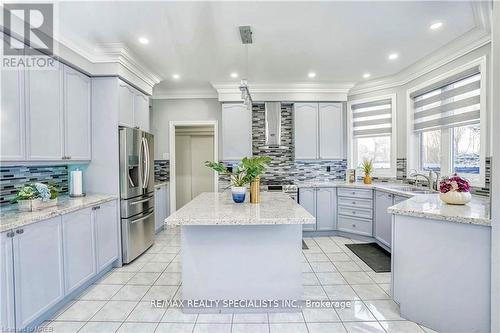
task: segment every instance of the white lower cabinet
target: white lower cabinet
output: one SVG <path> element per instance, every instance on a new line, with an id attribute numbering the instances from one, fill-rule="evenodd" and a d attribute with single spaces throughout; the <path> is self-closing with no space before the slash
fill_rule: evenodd
<path id="1" fill-rule="evenodd" d="M 66 293 L 70 293 L 79 287 L 96 274 L 95 245 L 95 238 L 94 225 L 91 221 L 92 210 L 88 208 L 64 215 L 62 218 L 64 265 L 64 281 Z"/>
<path id="2" fill-rule="evenodd" d="M 394 195 L 392 194 L 380 191 L 376 191 L 375 194 L 375 238 L 386 246 L 391 247 L 392 221 L 392 214 L 387 212 L 388 207 L 392 206 L 394 201 Z"/>
<path id="3" fill-rule="evenodd" d="M 97 268 L 99 272 L 118 258 L 119 254 L 119 228 L 117 210 L 116 201 L 110 201 L 93 208 L 93 218 L 96 230 L 96 240 Z"/>
<path id="4" fill-rule="evenodd" d="M 336 188 L 301 188 L 299 191 L 299 203 L 311 214 L 316 217 L 316 224 L 303 224 L 303 231 L 328 231 L 335 230 L 336 226 Z"/>
<path id="5" fill-rule="evenodd" d="M 23 328 L 64 298 L 63 255 L 61 217 L 56 217 L 14 230 L 16 234 L 12 237 L 13 243 L 14 289 L 15 305 L 16 328 Z"/>
<path id="6" fill-rule="evenodd" d="M 94 207 L 80 210 L 0 233 L 1 248 L 0 253 L 0 318 L 2 331 L 21 331 L 42 320 L 46 314 L 70 299 L 69 295 L 94 277 L 118 258 L 119 244 L 117 205 L 115 200 Z"/>
<path id="7" fill-rule="evenodd" d="M 165 221 L 169 214 L 169 188 L 168 184 L 164 184 L 155 188 L 155 231 L 158 232 L 163 228 Z"/>

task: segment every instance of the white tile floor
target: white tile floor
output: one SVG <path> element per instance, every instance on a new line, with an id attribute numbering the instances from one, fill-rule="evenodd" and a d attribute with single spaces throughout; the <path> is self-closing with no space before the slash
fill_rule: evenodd
<path id="1" fill-rule="evenodd" d="M 390 273 L 375 273 L 344 245 L 356 241 L 341 237 L 318 237 L 305 239 L 310 250 L 304 250 L 303 279 L 305 299 L 351 300 L 352 307 L 344 309 L 319 309 L 307 308 L 298 313 L 240 314 L 184 314 L 177 308 L 160 309 L 151 307 L 150 300 L 157 299 L 179 298 L 181 293 L 180 228 L 172 228 L 157 234 L 155 243 L 146 253 L 129 265 L 113 270 L 70 304 L 45 325 L 52 328 L 54 333 L 94 332 L 189 333 L 215 332 L 220 333 L 282 333 L 395 332 L 434 332 L 400 317 L 398 306 L 390 299 Z"/>

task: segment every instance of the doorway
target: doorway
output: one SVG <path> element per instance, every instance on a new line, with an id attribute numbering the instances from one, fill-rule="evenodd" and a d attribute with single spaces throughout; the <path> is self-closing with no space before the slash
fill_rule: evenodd
<path id="1" fill-rule="evenodd" d="M 217 145 L 217 121 L 203 122 L 170 122 L 170 162 L 171 166 L 170 175 L 171 188 L 170 203 L 174 211 L 180 208 L 202 192 L 212 192 L 217 191 L 218 183 L 218 178 L 216 173 L 204 166 L 204 162 L 208 160 L 218 160 Z"/>

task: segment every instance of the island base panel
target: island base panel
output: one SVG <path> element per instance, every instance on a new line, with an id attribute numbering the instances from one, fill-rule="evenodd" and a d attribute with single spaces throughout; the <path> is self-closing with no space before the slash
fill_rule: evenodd
<path id="1" fill-rule="evenodd" d="M 302 298 L 303 290 L 301 278 L 301 271 L 302 253 L 301 249 L 302 233 L 302 225 L 274 225 L 232 226 L 228 225 L 214 226 L 182 226 L 181 240 L 182 250 L 182 299 L 187 300 L 296 300 L 298 304 Z M 237 312 L 271 312 L 284 309 L 254 308 L 237 308 Z M 224 310 L 236 310 L 223 307 L 218 309 L 214 308 L 201 308 L 198 312 L 224 312 Z M 300 311 L 300 309 L 288 308 L 289 311 Z M 193 309 L 184 308 L 185 313 Z"/>

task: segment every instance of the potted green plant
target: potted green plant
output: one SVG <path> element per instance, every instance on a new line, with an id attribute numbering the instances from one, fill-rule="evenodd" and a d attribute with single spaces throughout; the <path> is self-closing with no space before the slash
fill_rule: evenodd
<path id="1" fill-rule="evenodd" d="M 271 162 L 271 158 L 267 156 L 254 156 L 256 157 L 246 158 L 248 157 L 243 158 L 241 163 L 246 171 L 248 180 L 250 183 L 250 203 L 256 203 L 260 202 L 260 175 L 263 174 L 268 165 Z"/>
<path id="2" fill-rule="evenodd" d="M 361 164 L 361 168 L 364 174 L 364 176 L 363 180 L 364 184 L 370 184 L 372 183 L 372 179 L 371 175 L 373 171 L 373 160 L 369 159 L 364 159 L 362 163 Z"/>
<path id="3" fill-rule="evenodd" d="M 234 168 L 233 172 L 231 172 L 221 163 L 214 162 L 210 161 L 206 161 L 204 165 L 210 168 L 217 172 L 221 175 L 227 175 L 230 177 L 232 197 L 235 203 L 240 203 L 244 202 L 246 194 L 246 186 L 245 186 L 248 182 L 248 178 L 245 176 L 247 175 L 243 167 L 240 165 Z"/>
<path id="4" fill-rule="evenodd" d="M 32 183 L 24 185 L 18 192 L 12 202 L 18 204 L 18 209 L 21 211 L 34 211 L 50 207 L 57 205 L 58 189 L 54 184 L 47 184 L 39 183 Z"/>

